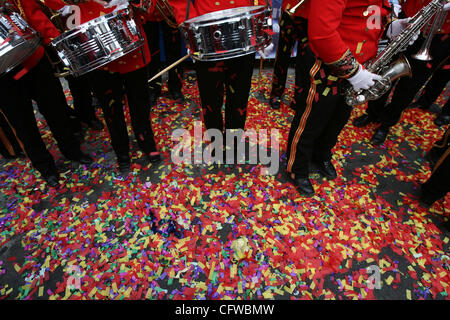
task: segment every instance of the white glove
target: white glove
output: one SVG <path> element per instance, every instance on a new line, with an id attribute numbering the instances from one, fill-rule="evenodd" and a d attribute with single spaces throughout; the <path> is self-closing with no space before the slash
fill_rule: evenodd
<path id="1" fill-rule="evenodd" d="M 127 0 L 112 0 L 107 4 L 103 6 L 106 8 L 110 8 L 115 6 L 116 8 L 113 10 L 116 11 L 121 10 L 127 8 L 129 5 L 129 1 Z"/>
<path id="2" fill-rule="evenodd" d="M 398 17 L 400 13 L 402 10 L 402 6 L 398 4 L 393 4 L 393 10 L 396 17 Z"/>
<path id="3" fill-rule="evenodd" d="M 267 59 L 273 50 L 274 46 L 273 43 L 270 43 L 267 47 L 262 50 L 259 50 L 258 52 L 260 56 L 264 59 Z"/>
<path id="4" fill-rule="evenodd" d="M 392 22 L 389 26 L 387 32 L 387 37 L 392 40 L 393 39 L 397 37 L 408 25 L 408 24 L 411 19 L 412 18 L 406 18 L 404 19 L 399 19 Z"/>
<path id="5" fill-rule="evenodd" d="M 72 6 L 68 5 L 65 6 L 58 11 L 61 12 L 62 17 L 64 17 L 70 15 L 72 12 Z"/>
<path id="6" fill-rule="evenodd" d="M 361 64 L 358 70 L 355 75 L 347 79 L 351 84 L 356 92 L 360 91 L 362 89 L 368 89 L 374 85 L 376 80 L 380 80 L 383 78 L 382 77 L 376 74 L 370 72 L 362 68 Z"/>
<path id="7" fill-rule="evenodd" d="M 407 18 L 403 19 L 399 19 L 392 22 L 389 26 L 387 32 L 387 37 L 392 40 L 393 39 L 397 37 L 409 24 L 409 21 L 413 18 Z M 413 35 L 413 37 L 409 43 L 409 45 L 412 45 L 418 38 L 420 34 L 420 30 Z"/>

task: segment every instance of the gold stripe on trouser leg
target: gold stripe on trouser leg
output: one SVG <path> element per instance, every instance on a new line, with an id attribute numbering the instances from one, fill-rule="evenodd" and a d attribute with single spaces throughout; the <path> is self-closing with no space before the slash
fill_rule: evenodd
<path id="1" fill-rule="evenodd" d="M 308 95 L 307 100 L 307 106 L 302 116 L 300 121 L 299 126 L 296 131 L 293 139 L 291 145 L 290 156 L 287 167 L 287 172 L 292 173 L 292 167 L 294 163 L 296 154 L 297 146 L 300 138 L 305 128 L 307 120 L 311 112 L 312 104 L 316 94 L 316 86 L 314 78 L 317 73 L 320 69 L 321 65 L 321 61 L 317 59 L 314 65 L 310 70 L 311 84 Z"/>

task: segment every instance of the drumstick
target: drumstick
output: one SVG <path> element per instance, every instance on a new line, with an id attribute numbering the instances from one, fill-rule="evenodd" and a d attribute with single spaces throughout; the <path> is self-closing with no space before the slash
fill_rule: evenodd
<path id="1" fill-rule="evenodd" d="M 258 79 L 259 87 L 259 91 L 264 91 L 264 86 L 261 80 L 262 78 L 263 61 L 264 61 L 262 57 L 263 56 L 260 56 L 260 60 L 259 73 Z"/>
<path id="2" fill-rule="evenodd" d="M 108 4 L 109 0 L 107 3 L 107 1 L 97 0 L 92 0 L 92 1 L 104 6 Z"/>
<path id="3" fill-rule="evenodd" d="M 259 71 L 259 75 L 258 79 L 260 83 L 262 76 L 263 63 L 263 59 L 260 55 L 260 62 Z"/>
<path id="4" fill-rule="evenodd" d="M 148 82 L 149 83 L 151 82 L 162 75 L 163 74 L 175 67 L 179 64 L 186 60 L 187 59 L 192 56 L 192 53 L 189 53 L 177 61 L 173 63 L 169 66 L 165 68 L 165 69 L 161 71 L 150 79 Z"/>

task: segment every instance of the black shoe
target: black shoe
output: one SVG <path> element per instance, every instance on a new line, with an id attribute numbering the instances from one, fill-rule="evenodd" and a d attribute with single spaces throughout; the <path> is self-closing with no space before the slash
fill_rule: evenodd
<path id="1" fill-rule="evenodd" d="M 363 114 L 363 115 L 355 119 L 354 118 L 353 124 L 354 126 L 359 128 L 364 127 L 370 124 L 371 123 L 373 123 L 378 122 L 367 114 Z"/>
<path id="2" fill-rule="evenodd" d="M 447 232 L 450 232 L 450 220 L 449 220 L 443 224 L 443 226 Z"/>
<path id="3" fill-rule="evenodd" d="M 100 100 L 94 95 L 92 97 L 92 104 L 91 104 L 94 109 L 96 108 L 100 108 L 101 106 Z"/>
<path id="4" fill-rule="evenodd" d="M 374 134 L 371 140 L 371 142 L 375 145 L 380 145 L 384 143 L 389 132 L 389 128 L 379 127 Z"/>
<path id="5" fill-rule="evenodd" d="M 272 109 L 276 110 L 280 109 L 281 103 L 280 98 L 276 97 L 271 97 L 269 102 Z"/>
<path id="6" fill-rule="evenodd" d="M 174 90 L 169 90 L 169 92 L 168 94 L 171 99 L 180 102 L 184 102 L 185 98 L 180 89 L 176 89 Z"/>
<path id="7" fill-rule="evenodd" d="M 416 108 L 423 110 L 427 110 L 428 108 L 428 106 L 423 104 L 419 102 L 416 102 L 410 105 L 410 107 L 411 109 Z"/>
<path id="8" fill-rule="evenodd" d="M 157 163 L 161 161 L 161 156 L 158 152 L 157 154 L 155 153 L 155 154 L 151 155 L 153 154 L 147 154 L 147 158 L 150 163 Z"/>
<path id="9" fill-rule="evenodd" d="M 322 174 L 329 180 L 333 180 L 337 178 L 337 173 L 335 168 L 331 161 L 322 161 L 320 162 L 316 162 L 316 163 L 321 174 Z"/>
<path id="10" fill-rule="evenodd" d="M 73 155 L 71 154 L 64 156 L 69 160 L 77 162 L 83 165 L 88 165 L 92 163 L 93 161 L 93 159 L 88 155 L 82 152 L 78 153 L 80 154 Z"/>
<path id="11" fill-rule="evenodd" d="M 295 100 L 292 100 L 289 106 L 290 108 L 291 109 L 295 111 L 297 108 L 297 106 L 295 102 L 293 101 Z"/>
<path id="12" fill-rule="evenodd" d="M 104 124 L 99 119 L 95 118 L 89 122 L 88 125 L 91 129 L 98 131 L 103 130 L 104 128 Z"/>
<path id="13" fill-rule="evenodd" d="M 124 177 L 128 176 L 131 170 L 130 166 L 130 162 L 122 161 L 120 162 L 118 162 L 118 169 L 121 175 Z"/>
<path id="14" fill-rule="evenodd" d="M 432 192 L 429 192 L 422 187 L 421 190 L 421 194 L 419 200 L 420 204 L 424 207 L 428 208 L 431 207 L 434 203 L 435 202 L 441 199 L 442 197 L 439 196 L 431 193 Z"/>
<path id="15" fill-rule="evenodd" d="M 293 185 L 294 185 L 298 192 L 302 195 L 306 197 L 311 197 L 315 195 L 315 191 L 313 186 L 309 178 L 296 178 L 292 179 L 292 177 L 291 177 Z"/>
<path id="16" fill-rule="evenodd" d="M 159 95 L 153 90 L 150 90 L 149 97 L 149 103 L 150 107 L 152 107 L 156 105 L 158 100 Z"/>
<path id="17" fill-rule="evenodd" d="M 436 114 L 440 114 L 442 110 L 438 105 L 433 103 L 433 104 L 430 105 L 427 110 L 431 112 Z"/>
<path id="18" fill-rule="evenodd" d="M 437 151 L 441 149 L 434 147 L 426 154 L 425 158 L 429 163 L 431 168 L 434 168 L 441 157 L 442 156 L 442 152 Z"/>
<path id="19" fill-rule="evenodd" d="M 444 115 L 441 113 L 434 121 L 435 125 L 438 126 L 442 126 L 450 124 L 450 115 Z"/>
<path id="20" fill-rule="evenodd" d="M 59 183 L 59 179 L 58 174 L 52 174 L 44 176 L 43 177 L 43 178 L 47 183 L 50 187 L 54 188 L 60 185 Z"/>

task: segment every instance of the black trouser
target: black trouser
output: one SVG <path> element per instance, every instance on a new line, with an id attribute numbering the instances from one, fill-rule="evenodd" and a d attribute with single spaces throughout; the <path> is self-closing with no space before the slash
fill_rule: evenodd
<path id="1" fill-rule="evenodd" d="M 438 153 L 442 154 L 436 165 L 433 169 L 433 172 L 431 176 L 421 187 L 436 200 L 437 200 L 445 196 L 450 190 L 450 128 L 448 128 L 442 139 L 434 145 L 433 149 L 438 150 Z"/>
<path id="2" fill-rule="evenodd" d="M 150 120 L 149 90 L 147 86 L 148 72 L 146 66 L 138 70 L 124 74 L 114 73 L 99 70 L 91 72 L 89 78 L 93 90 L 96 96 L 100 101 L 105 119 L 111 139 L 112 146 L 120 162 L 130 162 L 129 149 L 129 141 L 126 122 L 124 117 L 123 102 L 125 93 L 127 99 L 133 131 L 139 146 L 146 154 L 156 151 L 156 146 Z"/>
<path id="3" fill-rule="evenodd" d="M 18 141 L 17 140 L 15 135 L 3 113 L 0 112 L 0 153 L 3 157 L 8 158 L 14 157 L 21 153 L 22 149 Z"/>
<path id="4" fill-rule="evenodd" d="M 241 57 L 213 62 L 196 62 L 195 64 L 198 84 L 202 106 L 204 123 L 207 129 L 214 128 L 223 131 L 226 129 L 244 129 L 246 120 L 247 108 L 252 78 L 255 54 L 251 54 Z M 226 94 L 225 115 L 225 127 L 223 123 L 222 108 L 225 94 Z"/>
<path id="5" fill-rule="evenodd" d="M 88 123 L 95 119 L 95 110 L 92 104 L 92 95 L 87 74 L 79 77 L 68 76 L 66 79 L 68 83 L 71 94 L 73 99 L 74 111 L 75 114 L 78 119 L 83 122 Z"/>
<path id="6" fill-rule="evenodd" d="M 445 88 L 450 78 L 450 69 L 446 69 L 442 67 L 436 70 L 429 81 L 426 86 L 423 93 L 417 102 L 421 107 L 427 108 L 433 104 L 438 98 L 442 92 Z M 442 114 L 450 116 L 450 99 L 448 99 L 446 103 L 442 109 Z"/>
<path id="7" fill-rule="evenodd" d="M 152 77 L 161 70 L 164 66 L 160 59 L 159 26 L 161 26 L 163 34 L 166 61 L 166 65 L 169 65 L 177 60 L 181 57 L 181 40 L 179 30 L 171 27 L 164 21 L 160 22 L 155 22 L 151 21 L 146 23 L 144 26 L 144 30 L 146 34 L 152 57 L 151 61 L 148 66 L 150 76 Z M 176 66 L 178 67 L 173 68 L 169 71 L 168 84 L 169 91 L 175 91 L 183 89 L 181 81 L 183 71 L 181 65 Z M 161 91 L 162 77 L 156 79 L 149 85 L 153 92 L 159 95 Z"/>
<path id="8" fill-rule="evenodd" d="M 302 74 L 310 74 L 311 76 L 308 86 L 301 91 L 296 93 L 297 101 L 296 113 L 292 122 L 288 142 L 288 156 L 287 173 L 294 173 L 296 177 L 303 178 L 308 177 L 309 171 L 309 164 L 311 160 L 320 161 L 330 161 L 332 156 L 331 150 L 337 143 L 338 136 L 350 117 L 351 109 L 344 101 L 344 97 L 339 94 L 339 88 L 344 80 L 332 81 L 328 79 L 329 72 L 325 69 L 322 61 L 318 60 L 307 46 L 303 59 L 303 63 L 295 65 Z"/>
<path id="9" fill-rule="evenodd" d="M 300 58 L 304 55 L 304 50 L 307 43 L 307 20 L 300 17 L 291 18 L 287 13 L 283 11 L 279 24 L 280 28 L 279 38 L 276 56 L 274 66 L 274 70 L 272 84 L 271 97 L 276 97 L 280 98 L 284 93 L 290 59 L 292 51 L 296 42 L 298 42 L 297 57 Z M 302 76 L 296 74 L 296 86 L 301 87 Z"/>
<path id="10" fill-rule="evenodd" d="M 416 54 L 422 45 L 423 41 L 417 41 L 407 49 L 406 55 L 411 65 L 413 76 L 412 78 L 406 77 L 401 78 L 395 88 L 392 100 L 389 105 L 385 106 L 390 93 L 389 91 L 379 99 L 368 102 L 367 114 L 372 118 L 379 121 L 383 127 L 388 128 L 396 124 L 399 120 L 403 112 L 411 103 L 417 93 L 434 71 L 440 66 L 442 62 L 446 60 L 450 52 L 450 37 L 447 35 L 436 35 L 431 44 L 430 50 L 433 60 L 429 62 L 420 61 L 412 58 L 410 54 Z"/>
<path id="11" fill-rule="evenodd" d="M 35 168 L 44 175 L 56 172 L 55 164 L 51 155 L 46 148 L 38 129 L 32 104 L 32 99 L 36 102 L 40 112 L 44 117 L 55 139 L 62 154 L 69 158 L 77 158 L 81 154 L 80 145 L 71 128 L 69 117 L 67 113 L 67 102 L 61 84 L 58 79 L 54 77 L 51 66 L 47 59 L 43 58 L 37 65 L 19 80 L 12 79 L 13 72 L 6 75 L 0 80 L 0 89 L 2 92 L 2 103 L 0 107 L 11 125 L 16 130 L 16 135 L 23 145 L 26 153 Z"/>

